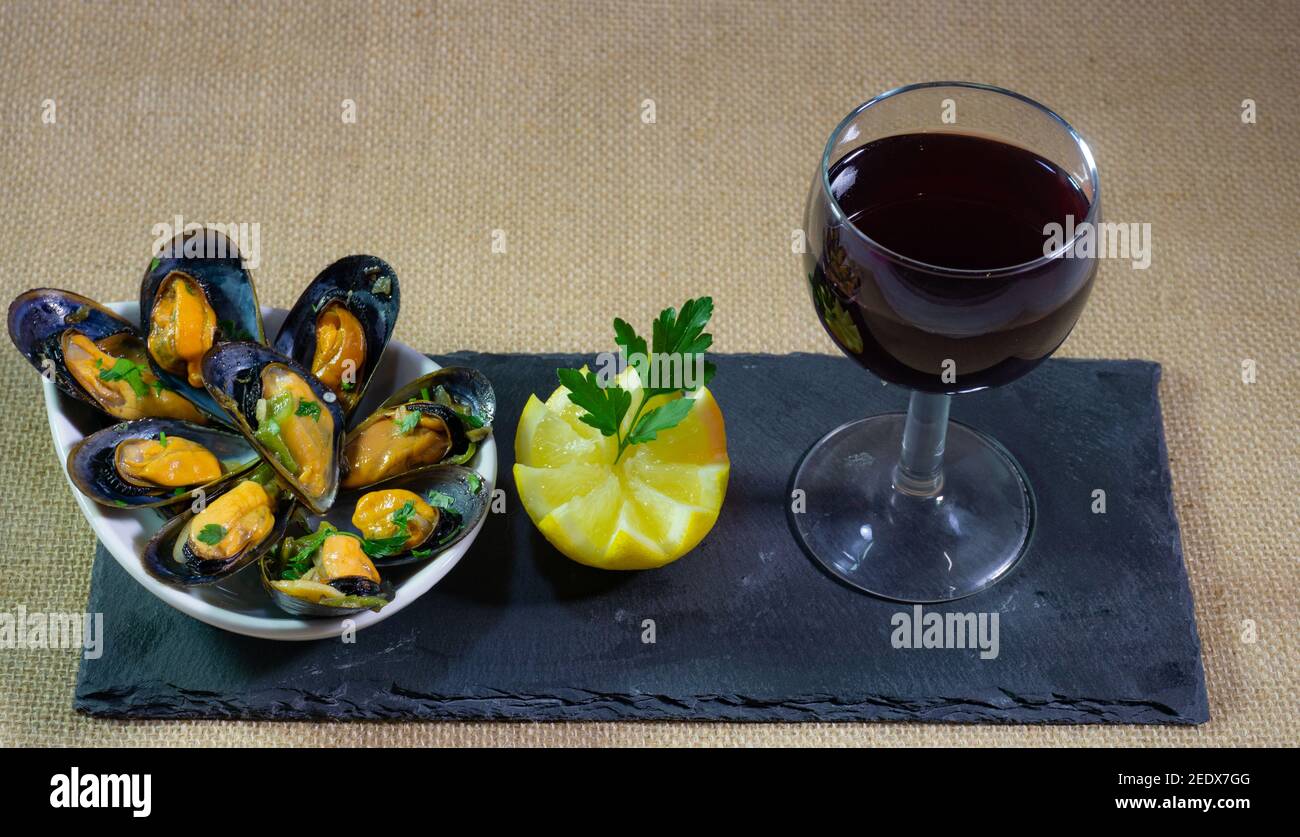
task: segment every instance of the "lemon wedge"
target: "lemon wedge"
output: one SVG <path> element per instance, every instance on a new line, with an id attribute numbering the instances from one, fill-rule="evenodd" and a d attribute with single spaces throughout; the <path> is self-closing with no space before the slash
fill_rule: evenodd
<path id="1" fill-rule="evenodd" d="M 515 440 L 516 463 L 513 472 L 519 496 L 531 519 L 549 542 L 571 559 L 597 568 L 626 570 L 654 568 L 670 563 L 695 547 L 714 526 L 724 499 L 729 472 L 725 429 L 721 411 L 706 387 L 688 396 L 658 396 L 647 405 L 647 411 L 675 397 L 689 397 L 695 403 L 682 421 L 648 442 L 629 446 L 616 464 L 617 442 L 580 421 L 581 409 L 568 400 L 568 390 L 560 386 L 545 402 L 532 395 L 522 413 Z M 631 392 L 633 408 L 641 402 L 641 388 L 634 369 L 629 368 L 619 378 L 619 385 Z"/>

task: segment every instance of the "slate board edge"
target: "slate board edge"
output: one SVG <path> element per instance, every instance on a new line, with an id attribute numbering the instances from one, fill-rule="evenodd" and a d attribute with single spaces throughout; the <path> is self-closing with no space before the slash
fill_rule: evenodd
<path id="1" fill-rule="evenodd" d="M 1199 725 L 1210 721 L 1210 715 L 1203 657 L 1203 648 L 1199 635 L 1194 597 L 1192 593 L 1175 500 L 1163 416 L 1163 406 L 1159 397 L 1159 383 L 1162 376 L 1162 368 L 1158 363 L 1153 365 L 1152 385 L 1159 460 L 1162 464 L 1161 481 L 1169 519 L 1172 523 L 1174 551 L 1178 558 L 1177 574 L 1181 587 L 1181 592 L 1187 603 L 1187 611 L 1190 615 L 1191 638 L 1196 650 L 1194 679 L 1195 683 L 1194 703 L 1188 710 L 1186 723 Z"/>
<path id="2" fill-rule="evenodd" d="M 540 721 L 596 721 L 619 720 L 652 721 L 826 722 L 903 721 L 956 723 L 1055 724 L 1197 724 L 1169 707 L 1150 701 L 1096 701 L 1045 696 L 1007 695 L 1006 705 L 960 700 L 905 700 L 881 696 L 864 696 L 854 701 L 818 696 L 776 702 L 747 700 L 744 696 L 696 696 L 690 699 L 647 694 L 623 695 L 571 691 L 565 694 L 446 697 L 413 693 L 405 689 L 349 688 L 347 695 L 331 700 L 320 694 L 284 689 L 250 693 L 248 702 L 156 684 L 135 686 L 130 695 L 103 693 L 76 694 L 75 708 L 92 717 L 139 719 L 141 710 L 150 711 L 149 719 L 251 720 L 444 721 L 467 720 Z M 249 704 L 281 706 L 277 711 L 249 710 Z M 176 707 L 176 695 L 183 696 L 186 706 Z M 754 709 L 760 709 L 765 717 L 755 718 Z"/>

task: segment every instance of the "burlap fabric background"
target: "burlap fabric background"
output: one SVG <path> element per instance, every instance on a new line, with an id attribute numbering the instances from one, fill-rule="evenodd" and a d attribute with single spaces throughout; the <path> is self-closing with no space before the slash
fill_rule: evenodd
<path id="1" fill-rule="evenodd" d="M 0 743 L 87 744 L 1049 744 L 1297 744 L 1297 623 L 1296 336 L 1300 195 L 1297 177 L 1300 4 L 1281 3 L 687 3 L 635 2 L 607 4 L 278 5 L 267 13 L 232 5 L 5 4 L 0 10 L 0 287 L 6 300 L 32 285 L 62 285 L 104 300 L 134 297 L 156 224 L 173 219 L 260 223 L 262 266 L 255 272 L 264 302 L 285 307 L 326 263 L 352 251 L 382 254 L 405 284 L 399 338 L 426 350 L 599 351 L 608 346 L 613 315 L 645 323 L 663 306 L 705 292 L 717 300 L 716 348 L 722 351 L 835 351 L 814 319 L 790 242 L 826 134 L 847 111 L 870 95 L 906 82 L 959 77 L 1011 87 L 1057 108 L 1090 138 L 1102 171 L 1109 219 L 1151 223 L 1155 248 L 1149 271 L 1107 261 L 1065 356 L 1152 358 L 1164 364 L 1163 399 L 1178 506 L 1199 619 L 1213 718 L 1204 728 L 943 727 L 914 725 L 426 724 L 123 723 L 87 720 L 69 709 L 77 662 L 74 651 L 0 651 Z M 0 608 L 79 612 L 85 605 L 94 540 L 57 469 L 33 371 L 6 347 L 0 363 Z M 1244 98 L 1257 101 L 1257 125 L 1240 120 Z M 1258 381 L 1242 383 L 1242 360 L 1256 361 Z M 506 253 L 492 253 L 492 230 L 505 231 Z M 356 124 L 342 121 L 344 99 L 356 102 Z M 642 122 L 644 99 L 654 100 L 655 124 Z M 42 123 L 45 99 L 54 100 L 55 124 Z"/>

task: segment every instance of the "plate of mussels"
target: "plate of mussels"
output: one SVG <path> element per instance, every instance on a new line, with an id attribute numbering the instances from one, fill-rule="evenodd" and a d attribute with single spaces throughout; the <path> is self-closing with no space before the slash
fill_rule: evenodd
<path id="1" fill-rule="evenodd" d="M 128 573 L 162 601 L 205 623 L 240 634 L 279 640 L 324 639 L 369 626 L 403 609 L 441 580 L 467 551 L 483 525 L 496 478 L 495 395 L 485 376 L 470 367 L 440 367 L 417 350 L 391 339 L 401 303 L 397 276 L 385 262 L 373 256 L 349 256 L 330 265 L 312 281 L 291 310 L 263 308 L 233 242 L 215 242 L 209 230 L 206 249 L 180 239 L 148 265 L 137 302 L 101 304 L 70 291 L 42 287 L 24 292 L 9 305 L 8 328 L 14 343 L 44 378 L 44 397 L 55 446 L 80 507 L 101 542 Z"/>

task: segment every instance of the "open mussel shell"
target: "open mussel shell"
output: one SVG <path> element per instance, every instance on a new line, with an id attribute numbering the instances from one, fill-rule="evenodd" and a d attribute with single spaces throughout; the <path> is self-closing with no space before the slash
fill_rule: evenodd
<path id="1" fill-rule="evenodd" d="M 275 522 L 270 532 L 257 543 L 244 548 L 235 554 L 219 560 L 204 560 L 195 555 L 187 546 L 192 525 L 197 515 L 194 507 L 197 501 L 166 521 L 147 545 L 141 556 L 145 568 L 154 577 L 172 586 L 186 587 L 213 583 L 229 576 L 249 565 L 278 544 L 290 520 L 294 506 L 292 495 L 286 491 L 279 491 L 273 499 Z M 221 486 L 215 496 L 205 497 L 205 502 L 210 504 L 238 486 L 241 480 L 232 480 Z"/>
<path id="2" fill-rule="evenodd" d="M 65 354 L 65 337 L 79 334 L 95 345 L 95 349 L 113 356 L 138 358 L 141 367 L 146 363 L 144 347 L 140 334 L 130 322 L 89 298 L 62 289 L 38 288 L 21 293 L 9 306 L 8 327 L 11 340 L 37 371 L 53 383 L 64 393 L 120 420 L 159 414 L 190 417 L 202 421 L 202 415 L 176 393 L 159 393 L 151 387 L 144 389 L 145 397 L 124 388 L 126 400 L 105 396 L 112 389 L 106 387 L 100 395 L 106 399 L 101 401 L 77 379 Z M 83 378 L 96 379 L 102 374 L 89 366 L 88 355 Z"/>
<path id="3" fill-rule="evenodd" d="M 274 348 L 309 369 L 338 395 L 345 415 L 349 415 L 360 401 L 390 339 L 400 310 L 400 293 L 397 275 L 385 261 L 371 255 L 352 255 L 339 260 L 325 268 L 306 288 L 290 311 L 274 342 Z M 331 338 L 322 343 L 319 339 L 321 325 L 326 322 Z"/>
<path id="4" fill-rule="evenodd" d="M 263 458 L 267 460 L 302 502 L 314 513 L 323 513 L 332 505 L 339 485 L 339 468 L 344 437 L 344 417 L 334 394 L 298 363 L 261 344 L 246 342 L 236 342 L 215 346 L 205 354 L 202 366 L 205 384 L 212 396 L 233 419 L 236 425 Z M 296 451 L 295 460 L 302 460 L 307 455 L 314 457 L 312 462 L 299 462 L 299 472 L 291 471 L 276 453 L 258 438 L 258 400 L 270 400 L 264 392 L 263 379 L 270 366 L 296 377 L 314 397 L 315 407 L 305 414 L 302 408 L 302 397 L 298 399 L 299 407 L 288 417 L 288 421 L 314 423 L 305 425 L 306 433 L 296 435 L 300 438 L 309 437 L 319 430 L 326 438 L 312 451 Z M 309 464 L 314 476 L 312 485 L 305 484 L 301 477 Z"/>
<path id="5" fill-rule="evenodd" d="M 476 456 L 478 442 L 490 435 L 496 407 L 495 394 L 487 378 L 477 371 L 466 367 L 445 367 L 415 380 L 402 387 L 348 433 L 341 465 L 344 477 L 342 485 L 345 490 L 357 490 L 386 483 L 391 480 L 445 466 L 466 464 Z M 449 445 L 434 455 L 434 446 L 426 447 L 418 454 L 397 453 L 389 440 L 390 436 L 375 425 L 381 422 L 394 423 L 400 411 L 420 413 L 440 425 Z"/>
<path id="6" fill-rule="evenodd" d="M 14 345 L 42 375 L 53 382 L 66 394 L 102 409 L 101 405 L 80 386 L 68 370 L 63 356 L 62 335 L 73 328 L 95 342 L 117 335 L 140 336 L 130 322 L 88 298 L 72 292 L 53 288 L 37 288 L 22 293 L 11 302 L 8 312 L 8 330 Z"/>
<path id="7" fill-rule="evenodd" d="M 476 446 L 468 437 L 463 416 L 450 407 L 428 401 L 415 400 L 379 409 L 350 432 L 346 438 L 340 463 L 342 488 L 351 491 L 360 490 L 434 469 L 467 462 L 475 456 Z M 395 441 L 396 426 L 402 415 L 409 417 L 411 413 L 420 413 L 417 426 L 410 432 L 418 434 L 432 433 L 426 438 L 422 453 L 397 456 Z M 439 428 L 436 432 L 430 431 L 423 425 L 427 419 Z M 391 429 L 373 426 L 385 421 Z"/>
<path id="8" fill-rule="evenodd" d="M 438 519 L 430 534 L 421 542 L 392 555 L 372 556 L 373 563 L 380 569 L 431 560 L 460 541 L 476 528 L 487 513 L 491 497 L 491 488 L 477 471 L 459 466 L 444 466 L 421 473 L 409 475 L 387 482 L 382 487 L 342 493 L 327 515 L 311 518 L 313 527 L 324 521 L 341 530 L 366 535 L 352 520 L 360 498 L 373 491 L 405 490 L 413 493 L 437 509 Z"/>
<path id="9" fill-rule="evenodd" d="M 390 580 L 381 578 L 378 590 L 369 589 L 352 592 L 348 590 L 346 583 L 349 579 L 341 579 L 333 585 L 348 593 L 338 598 L 316 602 L 294 596 L 276 587 L 272 582 L 279 578 L 285 562 L 288 557 L 283 545 L 284 538 L 289 536 L 298 537 L 314 532 L 315 528 L 304 514 L 295 514 L 290 526 L 281 536 L 281 543 L 276 548 L 263 553 L 258 563 L 262 586 L 276 606 L 293 616 L 309 618 L 340 618 L 355 615 L 368 610 L 378 611 L 395 597 L 394 586 Z M 368 579 L 361 579 L 368 588 L 371 584 Z"/>
<path id="10" fill-rule="evenodd" d="M 223 412 L 201 385 L 195 385 L 183 369 L 175 368 L 180 361 L 172 360 L 172 368 L 167 368 L 153 348 L 156 330 L 168 327 L 165 312 L 154 312 L 175 282 L 199 293 L 215 320 L 215 329 L 212 335 L 212 345 L 235 341 L 266 342 L 258 299 L 252 277 L 242 264 L 237 246 L 220 231 L 205 229 L 179 235 L 152 260 L 141 282 L 140 299 L 141 332 L 150 352 L 150 363 L 163 381 L 209 413 L 224 420 Z"/>
<path id="11" fill-rule="evenodd" d="M 414 400 L 424 400 L 449 406 L 467 418 L 464 423 L 471 441 L 479 441 L 490 433 L 496 410 L 496 397 L 493 387 L 485 375 L 473 368 L 460 366 L 446 366 L 418 378 L 400 388 L 381 405 L 380 411 Z"/>
<path id="12" fill-rule="evenodd" d="M 231 431 L 174 420 L 150 418 L 116 424 L 87 436 L 72 447 L 67 458 L 68 475 L 76 487 L 89 498 L 103 505 L 121 508 L 164 507 L 181 500 L 188 505 L 188 496 L 198 488 L 212 496 L 221 484 L 252 467 L 259 459 L 259 453 L 240 435 Z M 137 440 L 185 440 L 200 445 L 215 457 L 222 473 L 215 480 L 174 487 L 147 484 L 141 480 L 128 478 L 119 467 L 119 452 L 124 444 Z"/>

